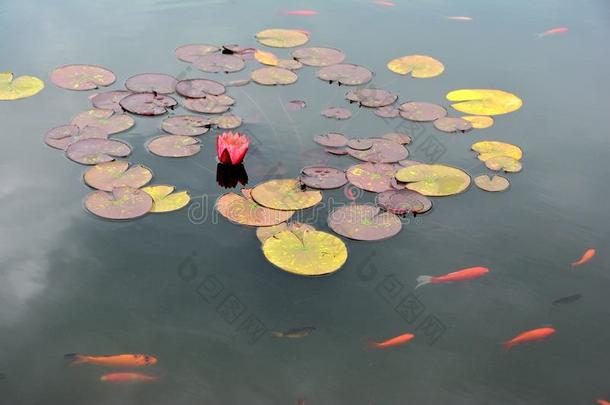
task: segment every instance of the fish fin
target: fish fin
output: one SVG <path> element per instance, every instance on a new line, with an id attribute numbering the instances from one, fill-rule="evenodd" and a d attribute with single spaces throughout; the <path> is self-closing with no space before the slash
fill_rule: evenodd
<path id="1" fill-rule="evenodd" d="M 86 362 L 85 357 L 76 353 L 69 353 L 64 355 L 64 358 L 70 360 L 69 366 L 73 366 L 79 364 L 85 363 Z"/>
<path id="2" fill-rule="evenodd" d="M 284 337 L 284 333 L 283 332 L 273 331 L 271 332 L 271 336 L 278 338 Z"/>
<path id="3" fill-rule="evenodd" d="M 428 284 L 432 282 L 432 276 L 422 275 L 423 276 L 418 276 L 416 280 L 418 284 L 416 285 L 415 289 L 416 289 L 424 285 Z"/>

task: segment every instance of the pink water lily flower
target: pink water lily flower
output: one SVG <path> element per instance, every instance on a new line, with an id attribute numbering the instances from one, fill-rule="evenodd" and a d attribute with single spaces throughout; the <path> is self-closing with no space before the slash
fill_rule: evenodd
<path id="1" fill-rule="evenodd" d="M 237 132 L 234 133 L 229 131 L 230 132 L 225 132 L 221 135 L 217 137 L 217 154 L 219 162 L 223 164 L 232 165 L 241 164 L 248 150 L 250 140 L 244 135 Z"/>

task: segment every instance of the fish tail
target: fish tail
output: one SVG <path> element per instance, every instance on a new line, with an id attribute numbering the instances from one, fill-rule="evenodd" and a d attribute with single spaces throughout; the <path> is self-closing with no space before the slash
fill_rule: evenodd
<path id="1" fill-rule="evenodd" d="M 507 341 L 503 343 L 503 347 L 505 352 L 507 352 L 516 344 L 511 341 Z"/>
<path id="2" fill-rule="evenodd" d="M 282 332 L 276 331 L 272 331 L 271 334 L 271 336 L 278 338 L 284 337 L 284 333 Z"/>
<path id="3" fill-rule="evenodd" d="M 369 340 L 367 344 L 367 346 L 371 349 L 377 349 L 383 347 L 380 344 L 371 340 Z"/>
<path id="4" fill-rule="evenodd" d="M 432 282 L 433 276 L 421 275 L 422 276 L 418 276 L 416 280 L 417 284 L 415 288 L 416 289 L 424 285 L 428 284 Z"/>
<path id="5" fill-rule="evenodd" d="M 86 361 L 85 357 L 76 353 L 69 353 L 64 355 L 64 358 L 71 361 L 68 366 L 72 366 L 80 364 L 87 362 Z"/>

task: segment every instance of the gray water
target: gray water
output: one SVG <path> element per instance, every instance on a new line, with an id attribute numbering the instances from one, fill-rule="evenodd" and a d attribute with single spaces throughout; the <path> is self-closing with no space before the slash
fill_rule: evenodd
<path id="1" fill-rule="evenodd" d="M 59 1 L 0 1 L 0 69 L 42 77 L 48 87 L 33 98 L 0 104 L 3 146 L 0 152 L 0 373 L 0 404 L 291 404 L 304 397 L 308 404 L 586 404 L 610 395 L 610 327 L 608 255 L 608 122 L 610 9 L 606 0 L 488 1 L 397 1 L 396 7 L 382 7 L 368 1 L 163 1 L 159 0 Z M 397 92 L 402 99 L 447 103 L 443 95 L 456 88 L 499 88 L 516 93 L 525 101 L 522 110 L 496 119 L 494 127 L 458 135 L 440 133 L 428 124 L 409 129 L 418 134 L 410 148 L 412 159 L 430 161 L 423 145 L 431 141 L 445 149 L 438 162 L 462 167 L 474 176 L 486 170 L 468 149 L 476 141 L 488 139 L 508 141 L 524 148 L 523 171 L 512 176 L 509 192 L 493 194 L 473 188 L 459 196 L 434 200 L 434 211 L 410 220 L 396 238 L 373 243 L 347 241 L 350 257 L 342 270 L 332 276 L 307 280 L 280 271 L 265 260 L 253 231 L 213 216 L 213 201 L 226 190 L 216 184 L 214 134 L 203 135 L 203 152 L 185 160 L 164 159 L 148 153 L 143 145 L 159 132 L 160 118 L 138 118 L 135 128 L 117 136 L 135 147 L 129 160 L 153 168 L 156 183 L 189 190 L 193 198 L 190 209 L 118 223 L 98 219 L 84 210 L 82 201 L 89 191 L 81 179 L 85 170 L 42 142 L 43 133 L 90 107 L 87 93 L 62 90 L 48 82 L 48 73 L 57 66 L 73 63 L 99 64 L 114 70 L 119 80 L 110 88 L 118 89 L 129 76 L 144 72 L 165 72 L 181 78 L 218 76 L 202 73 L 173 57 L 175 47 L 190 43 L 255 45 L 254 33 L 271 26 L 311 30 L 310 46 L 332 46 L 347 52 L 348 60 L 375 71 L 374 86 Z M 339 130 L 350 136 L 376 136 L 396 130 L 403 120 L 382 120 L 351 105 L 354 116 L 345 122 L 326 119 L 319 114 L 328 105 L 344 106 L 345 88 L 328 85 L 315 78 L 315 69 L 303 68 L 298 83 L 280 88 L 252 85 L 228 90 L 237 101 L 233 111 L 249 121 L 241 129 L 255 140 L 246 162 L 250 186 L 272 177 L 295 177 L 303 165 L 325 162 L 346 169 L 353 159 L 327 155 L 311 140 L 315 134 Z M 99 382 L 103 370 L 94 366 L 67 367 L 63 354 L 72 352 L 93 354 L 146 353 L 159 357 L 159 363 L 145 371 L 162 377 L 158 383 L 122 386 Z M 432 55 L 445 63 L 446 73 L 432 80 L 417 80 L 393 74 L 384 67 L 390 58 L 415 53 Z M 490 267 L 490 276 L 469 283 L 413 288 L 418 274 L 440 274 L 477 265 Z M 503 352 L 499 343 L 521 332 L 549 323 L 558 330 L 549 340 Z M 366 349 L 367 339 L 381 340 L 410 331 L 418 337 L 406 346 L 383 351 Z M 273 339 L 266 331 L 315 326 L 312 336 L 295 340 Z M 588 264 L 573 270 L 569 264 L 592 246 L 599 254 Z M 327 230 L 325 208 L 303 218 L 321 230 Z M 560 25 L 571 28 L 567 34 L 535 40 L 535 34 Z M 582 300 L 550 310 L 552 300 L 579 292 Z M 306 100 L 307 109 L 286 113 L 282 106 L 291 99 Z M 283 16 L 282 10 L 318 9 L 317 17 Z M 324 192 L 325 199 L 346 202 L 342 190 Z M 472 15 L 472 22 L 450 21 L 445 16 Z M 230 79 L 248 77 L 248 70 L 230 75 Z"/>

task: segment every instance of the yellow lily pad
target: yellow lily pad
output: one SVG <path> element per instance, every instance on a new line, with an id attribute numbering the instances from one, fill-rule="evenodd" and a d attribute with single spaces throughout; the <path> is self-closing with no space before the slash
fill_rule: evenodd
<path id="1" fill-rule="evenodd" d="M 522 164 L 517 160 L 511 157 L 507 156 L 495 156 L 485 161 L 486 167 L 490 169 L 495 171 L 514 172 L 518 172 L 522 170 Z"/>
<path id="2" fill-rule="evenodd" d="M 396 173 L 396 179 L 401 182 L 407 183 L 406 188 L 416 191 L 426 196 L 447 196 L 461 193 L 467 189 L 471 181 L 470 177 L 467 173 L 460 169 L 449 166 L 438 164 L 417 164 L 400 169 Z"/>
<path id="3" fill-rule="evenodd" d="M 174 192 L 175 187 L 170 185 L 157 185 L 153 186 L 148 186 L 141 189 L 153 198 L 153 205 L 150 212 L 155 213 L 169 212 L 178 210 L 186 206 L 190 201 L 190 196 L 187 191 Z"/>
<path id="4" fill-rule="evenodd" d="M 522 100 L 514 94 L 500 90 L 492 89 L 462 89 L 448 92 L 446 98 L 450 101 L 458 102 L 451 106 L 457 110 L 468 114 L 479 115 L 497 115 L 506 114 L 518 110 L 523 104 Z"/>
<path id="5" fill-rule="evenodd" d="M 232 222 L 237 224 L 261 227 L 272 226 L 283 223 L 292 217 L 295 211 L 283 211 L 266 208 L 256 203 L 251 197 L 249 189 L 242 189 L 243 196 L 232 192 L 223 195 L 217 200 L 215 208 L 222 215 Z"/>
<path id="6" fill-rule="evenodd" d="M 310 225 L 304 224 L 296 221 L 289 224 L 285 222 L 281 223 L 277 225 L 269 226 L 264 226 L 258 227 L 256 231 L 256 235 L 260 242 L 263 243 L 269 238 L 272 237 L 278 233 L 287 230 L 289 230 L 294 233 L 298 236 L 302 234 L 306 230 L 315 230 L 315 228 Z"/>
<path id="7" fill-rule="evenodd" d="M 473 128 L 478 129 L 483 129 L 491 127 L 494 123 L 494 119 L 492 117 L 488 116 L 462 116 L 461 118 L 470 122 L 471 123 Z"/>
<path id="8" fill-rule="evenodd" d="M 254 201 L 265 207 L 277 210 L 297 210 L 311 207 L 319 203 L 322 199 L 322 193 L 317 190 L 302 190 L 300 181 L 295 179 L 276 179 L 260 183 L 251 190 L 251 195 Z"/>
<path id="9" fill-rule="evenodd" d="M 444 65 L 439 61 L 429 56 L 423 55 L 409 55 L 394 59 L 387 63 L 388 70 L 400 74 L 405 75 L 410 73 L 413 78 L 431 78 L 440 75 L 444 70 Z"/>
<path id="10" fill-rule="evenodd" d="M 13 100 L 30 97 L 41 91 L 44 87 L 44 82 L 39 78 L 32 76 L 20 76 L 15 79 L 13 73 L 9 72 L 0 72 L 0 100 Z"/>
<path id="11" fill-rule="evenodd" d="M 265 240 L 262 247 L 265 257 L 274 265 L 287 272 L 304 276 L 320 276 L 330 274 L 340 269 L 346 261 L 348 255 L 345 243 L 339 238 L 329 233 L 308 229 L 301 232 L 294 232 L 288 229 L 280 232 Z"/>
<path id="12" fill-rule="evenodd" d="M 271 47 L 286 48 L 299 46 L 305 44 L 309 39 L 308 35 L 304 32 L 299 30 L 285 29 L 268 29 L 258 32 L 255 36 L 258 42 L 264 45 Z"/>
<path id="13" fill-rule="evenodd" d="M 472 151 L 479 152 L 478 159 L 484 162 L 492 158 L 499 156 L 507 156 L 519 161 L 523 157 L 523 152 L 518 146 L 511 144 L 498 141 L 482 141 L 476 143 L 471 146 Z"/>
<path id="14" fill-rule="evenodd" d="M 486 175 L 480 175 L 474 178 L 474 182 L 477 187 L 485 191 L 492 192 L 500 192 L 506 190 L 510 186 L 509 180 L 504 177 L 496 175 L 490 178 L 490 176 Z"/>
<path id="15" fill-rule="evenodd" d="M 254 54 L 255 59 L 260 63 L 266 65 L 273 66 L 277 66 L 279 61 L 279 60 L 273 53 L 257 49 Z"/>

